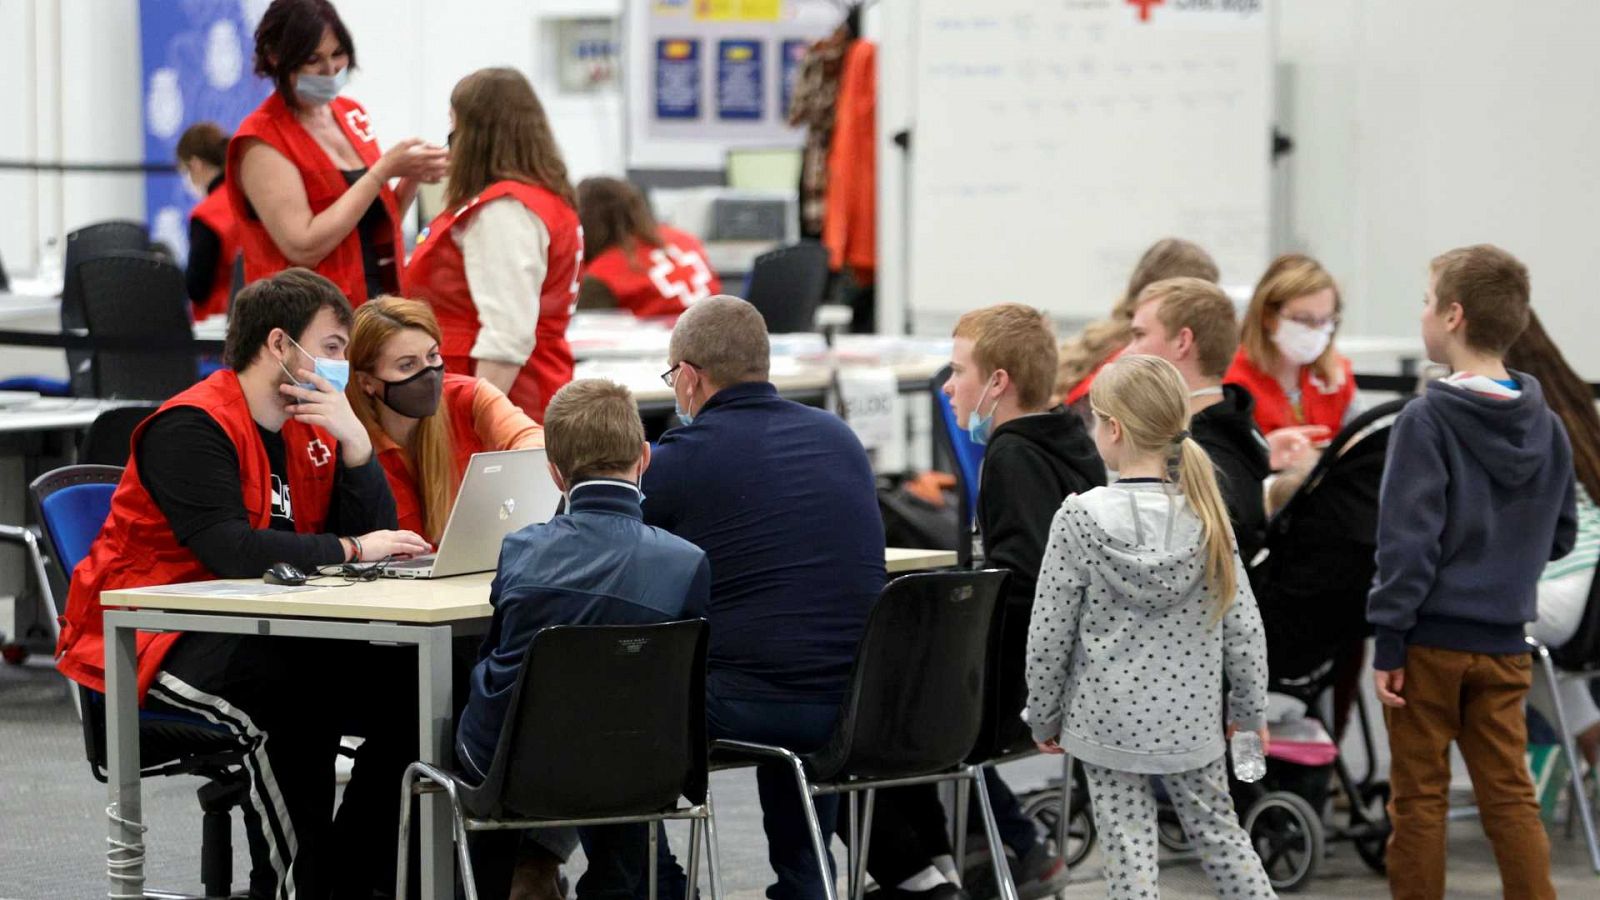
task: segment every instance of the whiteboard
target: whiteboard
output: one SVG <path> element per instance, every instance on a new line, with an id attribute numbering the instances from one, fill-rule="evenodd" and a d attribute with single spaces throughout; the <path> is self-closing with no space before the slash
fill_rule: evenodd
<path id="1" fill-rule="evenodd" d="M 1267 0 L 984 0 L 920 0 L 913 39 L 910 186 L 906 215 L 908 304 L 913 314 L 938 319 L 1002 300 L 1028 303 L 1074 323 L 1103 316 L 1119 296 L 1137 259 L 1150 244 L 1168 235 L 1194 240 L 1217 259 L 1225 283 L 1252 283 L 1266 265 L 1268 248 L 1272 62 Z"/>

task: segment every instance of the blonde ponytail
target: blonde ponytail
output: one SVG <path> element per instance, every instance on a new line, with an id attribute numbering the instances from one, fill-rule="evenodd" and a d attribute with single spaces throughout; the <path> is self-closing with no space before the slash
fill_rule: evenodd
<path id="1" fill-rule="evenodd" d="M 1237 590 L 1237 571 L 1235 563 L 1234 537 L 1225 503 L 1216 479 L 1212 461 L 1202 447 L 1191 437 L 1184 437 L 1178 449 L 1178 485 L 1202 523 L 1205 547 L 1205 578 L 1213 597 L 1213 622 L 1220 620 L 1232 604 Z"/>
<path id="2" fill-rule="evenodd" d="M 1213 623 L 1221 619 L 1233 602 L 1238 586 L 1233 533 L 1227 509 L 1216 479 L 1212 461 L 1202 447 L 1189 436 L 1188 390 L 1176 368 L 1164 359 L 1146 355 L 1124 355 L 1103 369 L 1090 389 L 1090 405 L 1097 417 L 1119 421 L 1129 449 L 1143 456 L 1164 456 L 1168 461 L 1168 480 L 1174 480 L 1203 526 L 1205 554 L 1205 580 L 1213 598 Z"/>

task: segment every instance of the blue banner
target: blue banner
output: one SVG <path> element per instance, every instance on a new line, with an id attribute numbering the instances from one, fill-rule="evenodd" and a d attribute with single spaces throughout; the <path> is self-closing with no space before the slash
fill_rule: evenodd
<path id="1" fill-rule="evenodd" d="M 761 121 L 765 104 L 762 44 L 760 40 L 720 40 L 718 52 L 717 98 L 718 118 L 724 120 L 742 120 Z"/>
<path id="2" fill-rule="evenodd" d="M 151 161 L 174 161 L 178 139 L 190 125 L 211 120 L 229 134 L 271 91 L 271 83 L 253 75 L 253 32 L 266 3 L 235 0 L 140 0 L 144 122 L 144 159 Z M 188 258 L 188 217 L 195 200 L 185 191 L 181 177 L 171 173 L 146 174 L 147 219 L 152 238 L 170 245 L 181 262 Z"/>
<path id="3" fill-rule="evenodd" d="M 691 120 L 700 118 L 701 74 L 700 41 L 696 39 L 678 38 L 666 38 L 657 41 L 655 81 L 655 114 L 658 119 L 671 120 Z"/>

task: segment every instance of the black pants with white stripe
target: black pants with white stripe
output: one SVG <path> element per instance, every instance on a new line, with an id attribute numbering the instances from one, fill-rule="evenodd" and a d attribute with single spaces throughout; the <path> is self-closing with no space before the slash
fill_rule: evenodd
<path id="1" fill-rule="evenodd" d="M 251 853 L 250 896 L 262 898 L 370 897 L 374 888 L 392 885 L 400 777 L 407 763 L 416 758 L 415 649 L 293 638 L 185 633 L 168 653 L 147 698 L 147 708 L 195 713 L 234 732 L 244 749 L 250 789 L 243 811 Z M 365 737 L 336 817 L 334 764 L 342 734 Z"/>

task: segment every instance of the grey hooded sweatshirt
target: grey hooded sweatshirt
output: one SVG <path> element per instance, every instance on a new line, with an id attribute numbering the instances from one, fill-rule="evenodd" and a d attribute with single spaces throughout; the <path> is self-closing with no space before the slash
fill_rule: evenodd
<path id="1" fill-rule="evenodd" d="M 1124 481 L 1067 498 L 1055 516 L 1040 573 L 1029 633 L 1026 674 L 1029 693 L 1026 714 L 1036 740 L 1056 738 L 1070 754 L 1092 764 L 1128 772 L 1170 774 L 1201 768 L 1224 755 L 1222 688 L 1225 673 L 1229 684 L 1230 720 L 1249 730 L 1264 726 L 1267 679 L 1265 643 L 1258 608 L 1240 566 L 1236 595 L 1225 616 L 1214 622 L 1214 599 L 1205 581 L 1203 527 L 1184 496 L 1171 486 L 1153 481 Z"/>

